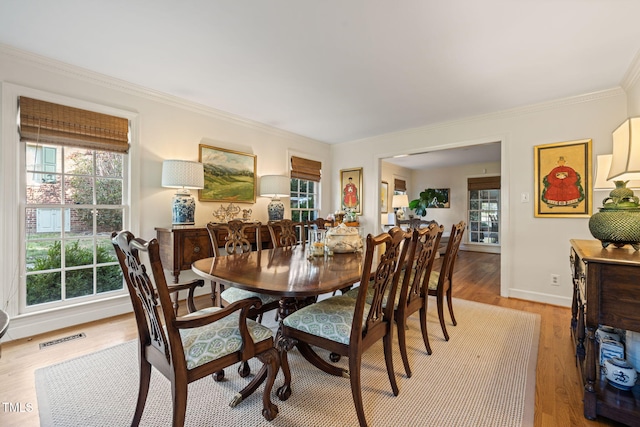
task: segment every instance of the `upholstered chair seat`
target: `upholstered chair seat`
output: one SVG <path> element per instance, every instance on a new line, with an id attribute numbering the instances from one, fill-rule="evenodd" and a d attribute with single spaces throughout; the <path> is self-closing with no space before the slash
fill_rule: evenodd
<path id="1" fill-rule="evenodd" d="M 221 294 L 221 298 L 228 304 L 244 299 L 246 299 L 254 297 L 258 297 L 261 301 L 263 306 L 267 305 L 271 306 L 279 301 L 279 297 L 273 295 L 240 289 L 235 287 L 227 287 Z"/>

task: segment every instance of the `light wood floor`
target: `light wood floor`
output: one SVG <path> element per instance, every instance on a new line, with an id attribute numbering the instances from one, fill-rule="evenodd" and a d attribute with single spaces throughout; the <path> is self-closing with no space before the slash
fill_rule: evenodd
<path id="1" fill-rule="evenodd" d="M 514 299 L 499 297 L 499 255 L 460 251 L 454 278 L 454 297 L 541 314 L 541 329 L 536 380 L 535 427 L 558 426 L 576 427 L 589 426 L 620 425 L 602 418 L 594 422 L 585 419 L 582 414 L 582 395 L 576 367 L 574 361 L 570 335 L 570 310 L 566 308 Z M 34 371 L 42 367 L 118 344 L 136 338 L 135 322 L 132 315 L 123 315 L 114 318 L 82 325 L 37 336 L 13 341 L 3 344 L 0 362 L 0 426 L 9 427 L 39 426 L 34 380 Z M 40 350 L 39 343 L 72 335 L 84 331 L 86 338 L 71 341 Z M 197 302 L 200 307 L 211 305 L 209 297 L 202 297 Z M 18 402 L 23 412 L 15 412 Z M 30 405 L 34 410 L 28 411 Z"/>

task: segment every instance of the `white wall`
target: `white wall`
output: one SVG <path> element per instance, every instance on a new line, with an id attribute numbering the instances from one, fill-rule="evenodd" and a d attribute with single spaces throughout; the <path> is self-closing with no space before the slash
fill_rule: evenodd
<path id="1" fill-rule="evenodd" d="M 140 171 L 140 182 L 135 203 L 139 204 L 139 235 L 147 239 L 155 237 L 155 227 L 171 225 L 171 200 L 174 190 L 160 187 L 162 160 L 170 158 L 197 160 L 199 143 L 257 154 L 257 175 L 288 173 L 288 155 L 295 154 L 321 161 L 326 169 L 321 184 L 326 189 L 320 202 L 322 211 L 329 209 L 331 184 L 333 175 L 330 171 L 331 154 L 329 145 L 174 98 L 155 93 L 133 85 L 29 54 L 0 46 L 0 82 L 48 92 L 129 111 L 139 118 L 139 129 L 135 138 L 137 146 L 131 151 L 140 154 L 133 161 L 133 167 Z M 130 309 L 127 296 L 112 304 L 110 310 L 103 310 L 99 303 L 86 307 L 60 310 L 42 315 L 21 316 L 17 312 L 17 294 L 14 275 L 13 281 L 7 275 L 0 283 L 1 306 L 8 309 L 13 319 L 8 338 L 15 338 L 96 319 Z M 8 254 L 22 250 L 20 234 L 16 229 L 19 201 L 16 191 L 3 191 L 0 213 L 3 225 L 1 231 L 0 271 L 17 273 L 18 267 L 8 260 Z M 9 138 L 5 136 L 15 134 L 15 104 L 2 109 L 3 135 L 2 165 L 15 164 L 17 160 L 15 147 L 7 148 Z M 196 202 L 196 223 L 203 225 L 213 218 L 212 213 L 221 203 Z M 242 208 L 252 207 L 254 219 L 266 222 L 268 199 L 258 197 L 255 205 L 241 204 Z M 2 190 L 17 188 L 16 176 L 4 168 L 0 173 Z"/>
<path id="2" fill-rule="evenodd" d="M 533 199 L 528 203 L 520 203 L 521 192 L 534 196 L 533 153 L 536 145 L 590 138 L 593 142 L 592 156 L 611 152 L 611 132 L 627 116 L 627 98 L 622 88 L 496 113 L 344 143 L 332 147 L 334 176 L 340 169 L 362 167 L 365 179 L 379 177 L 379 159 L 399 154 L 411 154 L 433 149 L 452 148 L 458 146 L 499 141 L 502 143 L 501 164 L 502 206 L 502 244 L 501 295 L 566 306 L 570 305 L 572 288 L 567 260 L 569 253 L 569 238 L 592 239 L 588 227 L 588 218 L 534 218 Z M 367 224 L 379 222 L 379 215 L 374 215 L 376 196 L 368 194 L 364 201 L 363 215 Z M 550 274 L 560 274 L 560 286 L 550 286 Z M 594 203 L 597 207 L 606 194 L 594 192 Z M 367 229 L 376 230 L 376 224 Z"/>

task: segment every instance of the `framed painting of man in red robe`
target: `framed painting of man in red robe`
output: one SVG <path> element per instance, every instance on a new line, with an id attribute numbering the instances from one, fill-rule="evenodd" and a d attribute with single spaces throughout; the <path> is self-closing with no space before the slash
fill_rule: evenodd
<path id="1" fill-rule="evenodd" d="M 592 182 L 591 139 L 580 140 L 534 146 L 535 196 L 535 217 L 590 217 L 592 213 Z"/>
<path id="2" fill-rule="evenodd" d="M 342 193 L 342 210 L 348 209 L 356 214 L 362 214 L 362 184 L 363 180 L 362 175 L 363 168 L 356 168 L 354 169 L 345 169 L 340 171 L 340 178 Z"/>

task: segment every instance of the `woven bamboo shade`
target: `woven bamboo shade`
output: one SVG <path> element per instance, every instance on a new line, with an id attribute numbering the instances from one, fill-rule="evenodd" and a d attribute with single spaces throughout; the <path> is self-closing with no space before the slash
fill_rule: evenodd
<path id="1" fill-rule="evenodd" d="M 468 191 L 475 190 L 479 190 L 500 189 L 500 176 L 491 176 L 493 177 L 468 178 Z"/>
<path id="2" fill-rule="evenodd" d="M 291 156 L 291 178 L 303 179 L 318 182 L 320 182 L 321 176 L 321 171 L 322 163 L 318 161 L 311 160 L 294 156 Z"/>
<path id="3" fill-rule="evenodd" d="M 394 191 L 405 192 L 406 192 L 406 184 L 405 180 L 398 179 L 394 179 Z"/>
<path id="4" fill-rule="evenodd" d="M 123 153 L 127 153 L 129 148 L 128 135 L 128 119 L 61 105 L 22 96 L 19 100 L 20 121 L 19 126 L 20 137 L 21 141 L 28 141 L 72 146 Z"/>

